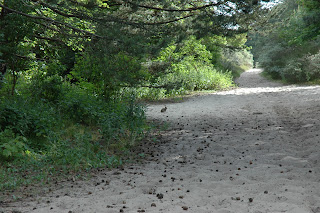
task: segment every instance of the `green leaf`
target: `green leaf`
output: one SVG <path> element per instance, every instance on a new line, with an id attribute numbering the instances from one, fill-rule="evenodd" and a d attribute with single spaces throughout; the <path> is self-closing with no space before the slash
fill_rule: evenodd
<path id="1" fill-rule="evenodd" d="M 3 150 L 3 154 L 2 152 L 3 156 L 8 157 L 12 156 L 12 152 L 8 149 Z"/>

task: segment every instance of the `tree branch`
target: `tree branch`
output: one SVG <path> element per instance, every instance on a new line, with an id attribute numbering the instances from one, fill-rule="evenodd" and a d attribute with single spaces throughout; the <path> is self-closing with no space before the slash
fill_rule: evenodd
<path id="1" fill-rule="evenodd" d="M 43 2 L 44 1 L 39 1 L 40 4 L 44 6 L 49 8 L 50 9 L 54 12 L 62 16 L 70 18 L 71 17 L 77 17 L 76 15 L 72 14 L 68 14 L 61 11 L 56 8 L 51 6 L 51 5 L 48 4 Z"/>
<path id="2" fill-rule="evenodd" d="M 42 40 L 46 40 L 56 42 L 63 43 L 63 44 L 65 43 L 61 40 L 54 38 L 45 37 L 38 35 L 34 35 L 34 37 Z"/>
<path id="3" fill-rule="evenodd" d="M 167 21 L 160 22 L 148 23 L 144 23 L 142 22 L 140 23 L 138 22 L 132 24 L 138 25 L 142 25 L 140 24 L 145 25 L 162 25 L 171 23 L 176 22 L 180 20 L 181 20 L 194 16 L 194 14 L 192 14 L 182 17 Z"/>
<path id="4" fill-rule="evenodd" d="M 5 6 L 1 4 L 0 3 L 0 7 L 1 7 L 7 10 L 18 14 L 26 17 L 38 20 L 43 20 L 51 23 L 55 25 L 57 25 L 64 26 L 77 32 L 79 32 L 85 34 L 92 36 L 91 37 L 104 38 L 104 37 L 78 28 L 74 27 L 69 24 L 58 21 L 55 20 L 47 17 L 35 16 L 24 13 L 10 8 Z"/>
<path id="5" fill-rule="evenodd" d="M 225 3 L 222 1 L 217 2 L 219 3 L 213 3 L 198 7 L 195 7 L 183 9 L 169 9 L 156 7 L 145 5 L 141 5 L 128 1 L 125 2 L 132 5 L 133 5 L 137 7 L 141 7 L 142 8 L 156 10 L 170 12 L 189 12 L 199 10 L 201 10 L 209 7 L 218 6 Z"/>
<path id="6" fill-rule="evenodd" d="M 175 22 L 192 16 L 194 15 L 189 15 L 171 20 L 167 21 L 150 23 L 146 22 L 131 22 L 121 19 L 115 19 L 115 18 L 107 20 L 108 19 L 96 18 L 97 19 L 88 16 L 72 14 L 65 13 L 61 11 L 56 8 L 51 6 L 48 4 L 41 1 L 39 1 L 41 5 L 47 7 L 56 13 L 63 16 L 68 18 L 71 17 L 75 17 L 81 19 L 88 19 L 92 21 L 100 22 L 102 21 L 111 22 L 115 22 L 130 25 L 162 25 Z"/>

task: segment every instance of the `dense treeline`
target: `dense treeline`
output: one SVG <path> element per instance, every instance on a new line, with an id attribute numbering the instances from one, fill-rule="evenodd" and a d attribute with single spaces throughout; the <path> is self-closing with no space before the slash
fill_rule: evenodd
<path id="1" fill-rule="evenodd" d="M 274 79 L 281 79 L 290 83 L 304 82 L 318 80 L 320 77 L 320 18 L 320 2 L 316 0 L 286 0 L 275 7 L 263 18 L 261 27 L 257 27 L 257 32 L 251 34 L 250 45 L 254 46 L 253 51 L 254 55 L 260 66 L 264 68 L 265 72 Z"/>
<path id="2" fill-rule="evenodd" d="M 219 90 L 233 86 L 233 79 L 252 65 L 252 57 L 246 44 L 246 33 L 250 26 L 263 10 L 261 2 L 256 0 L 208 1 L 186 1 L 114 0 L 107 1 L 95 0 L 46 1 L 38 0 L 0 0 L 0 131 L 0 189 L 13 188 L 22 183 L 27 184 L 35 180 L 50 181 L 57 172 L 68 175 L 83 169 L 120 165 L 123 160 L 122 156 L 128 156 L 129 151 L 146 133 L 151 128 L 146 122 L 144 105 L 139 104 L 139 99 L 157 99 L 179 95 L 196 90 Z"/>

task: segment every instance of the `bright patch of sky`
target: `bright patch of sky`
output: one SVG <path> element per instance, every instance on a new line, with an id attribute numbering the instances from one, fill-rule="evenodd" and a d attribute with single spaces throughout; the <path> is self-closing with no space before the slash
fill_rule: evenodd
<path id="1" fill-rule="evenodd" d="M 273 0 L 275 1 L 266 2 L 262 2 L 263 8 L 268 9 L 270 9 L 278 4 L 282 2 L 282 0 Z"/>

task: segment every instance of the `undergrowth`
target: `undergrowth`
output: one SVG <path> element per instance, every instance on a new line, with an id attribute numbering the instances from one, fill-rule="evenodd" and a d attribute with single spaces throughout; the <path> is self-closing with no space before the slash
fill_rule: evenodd
<path id="1" fill-rule="evenodd" d="M 122 165 L 128 158 L 131 149 L 143 138 L 149 127 L 146 122 L 144 106 L 137 103 L 134 96 L 121 97 L 117 100 L 105 101 L 78 88 L 65 84 L 60 91 L 42 88 L 42 95 L 34 96 L 26 93 L 12 97 L 2 97 L 0 105 L 0 191 L 14 190 L 23 185 L 38 184 L 44 184 L 60 177 L 73 176 L 78 173 L 96 168 L 115 167 Z M 46 94 L 52 97 L 56 94 L 50 94 L 50 91 L 62 93 L 54 102 L 46 98 Z"/>

